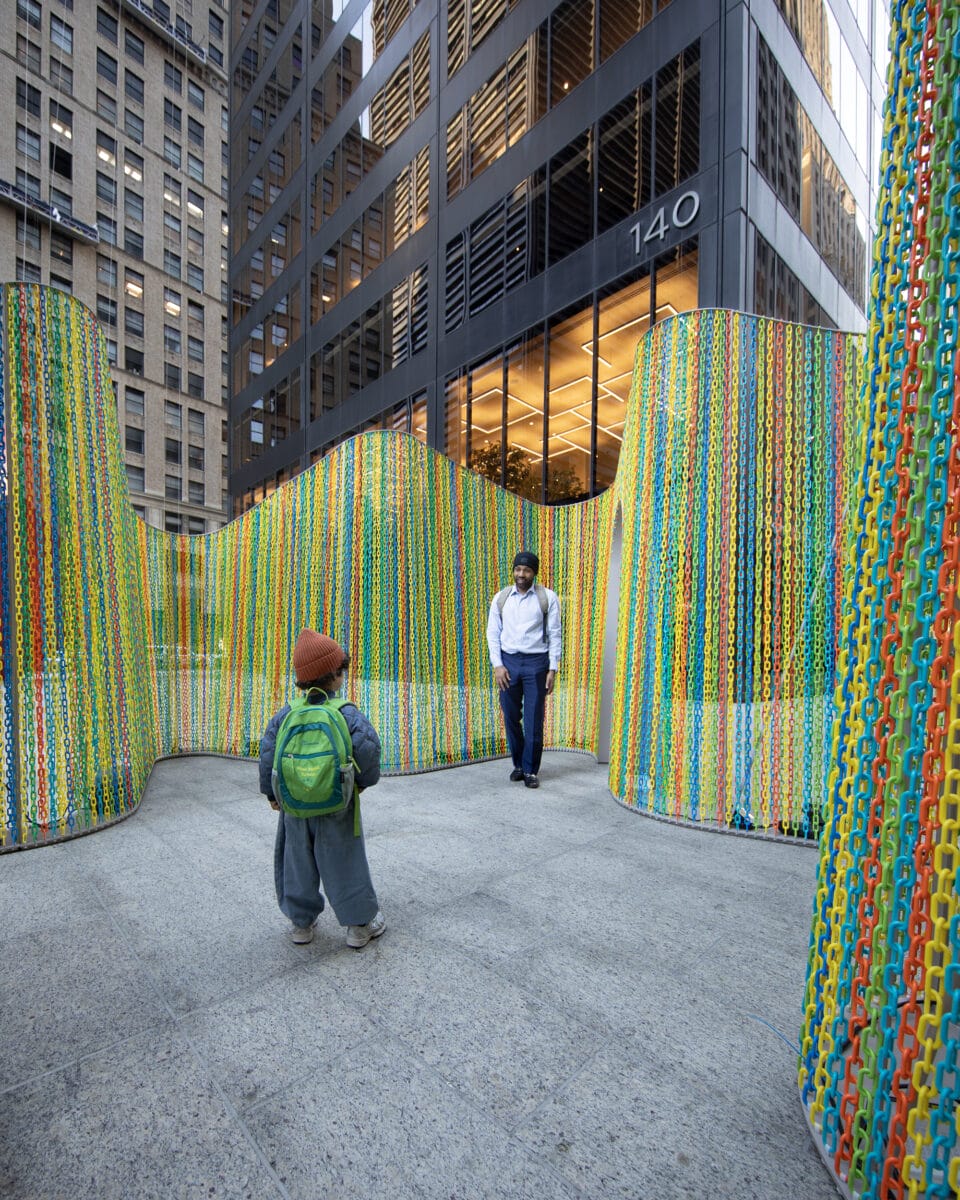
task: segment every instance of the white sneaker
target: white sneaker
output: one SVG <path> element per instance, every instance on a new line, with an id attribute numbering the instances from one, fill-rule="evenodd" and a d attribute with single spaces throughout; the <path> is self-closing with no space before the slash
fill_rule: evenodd
<path id="1" fill-rule="evenodd" d="M 385 919 L 382 912 L 378 911 L 374 918 L 367 925 L 349 926 L 346 941 L 347 946 L 354 948 L 362 948 L 371 940 L 380 937 L 385 930 Z"/>
<path id="2" fill-rule="evenodd" d="M 300 945 L 309 944 L 314 939 L 314 923 L 306 927 L 298 926 L 294 924 L 291 925 L 291 938 L 294 943 Z"/>

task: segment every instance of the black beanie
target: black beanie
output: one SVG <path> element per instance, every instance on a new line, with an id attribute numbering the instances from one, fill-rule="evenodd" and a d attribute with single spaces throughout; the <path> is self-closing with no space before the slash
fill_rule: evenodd
<path id="1" fill-rule="evenodd" d="M 539 559 L 535 553 L 524 551 L 516 553 L 513 563 L 513 568 L 520 566 L 530 567 L 536 575 L 539 570 Z"/>

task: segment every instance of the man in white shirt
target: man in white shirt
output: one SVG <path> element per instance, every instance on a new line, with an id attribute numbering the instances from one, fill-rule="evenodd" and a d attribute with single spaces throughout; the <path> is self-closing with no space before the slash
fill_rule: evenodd
<path id="1" fill-rule="evenodd" d="M 523 781 L 528 788 L 537 788 L 543 741 L 545 699 L 553 690 L 561 653 L 561 626 L 559 602 L 556 593 L 535 583 L 540 561 L 534 552 L 520 551 L 513 561 L 514 584 L 498 593 L 491 602 L 487 628 L 487 641 L 505 724 L 507 740 L 513 763 L 510 781 Z"/>

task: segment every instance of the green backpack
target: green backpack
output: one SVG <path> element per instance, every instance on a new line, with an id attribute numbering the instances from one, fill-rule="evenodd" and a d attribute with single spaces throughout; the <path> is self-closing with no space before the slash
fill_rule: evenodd
<path id="1" fill-rule="evenodd" d="M 357 767 L 352 755 L 352 741 L 346 722 L 340 710 L 349 700 L 335 698 L 312 704 L 309 697 L 322 689 L 315 688 L 293 701 L 278 730 L 273 763 L 272 780 L 274 795 L 285 812 L 298 817 L 331 815 L 344 811 L 356 794 L 354 835 L 360 833 L 359 802 L 355 781 Z"/>

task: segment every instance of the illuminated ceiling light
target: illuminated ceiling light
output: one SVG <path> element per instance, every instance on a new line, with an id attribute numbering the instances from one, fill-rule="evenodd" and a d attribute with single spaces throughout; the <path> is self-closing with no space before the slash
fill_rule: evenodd
<path id="1" fill-rule="evenodd" d="M 164 305 L 164 308 L 167 313 L 172 316 L 179 316 L 181 310 L 179 304 L 171 300 L 167 300 Z"/>
<path id="2" fill-rule="evenodd" d="M 195 217 L 199 217 L 203 215 L 202 209 L 192 202 L 188 201 L 187 205 L 188 213 Z"/>
<path id="3" fill-rule="evenodd" d="M 180 206 L 180 198 L 179 194 L 176 194 L 169 190 L 164 189 L 163 196 L 164 200 L 177 206 Z"/>
<path id="4" fill-rule="evenodd" d="M 142 297 L 143 293 L 143 288 L 138 284 L 132 281 L 127 281 L 125 285 L 125 292 L 132 297 L 138 299 Z"/>
<path id="5" fill-rule="evenodd" d="M 229 232 L 229 227 L 227 222 L 223 221 L 221 225 L 221 231 L 224 236 L 227 236 Z"/>
<path id="6" fill-rule="evenodd" d="M 332 297 L 326 293 L 322 293 L 322 301 L 325 303 L 329 303 L 332 301 Z"/>
<path id="7" fill-rule="evenodd" d="M 99 147 L 97 152 L 98 158 L 111 165 L 115 165 L 115 158 L 112 152 L 103 147 Z"/>
<path id="8" fill-rule="evenodd" d="M 564 81 L 563 85 L 563 89 L 565 92 L 569 90 L 569 83 L 568 81 Z"/>

